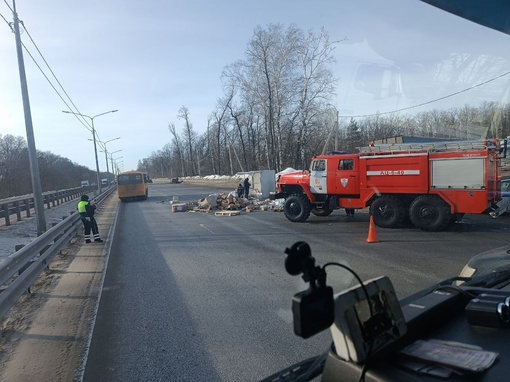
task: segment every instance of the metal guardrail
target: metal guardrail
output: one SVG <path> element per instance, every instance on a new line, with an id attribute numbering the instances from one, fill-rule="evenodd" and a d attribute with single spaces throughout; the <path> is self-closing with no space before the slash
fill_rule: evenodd
<path id="1" fill-rule="evenodd" d="M 80 216 L 78 212 L 74 212 L 69 216 L 64 219 L 64 220 L 48 230 L 28 244 L 7 257 L 0 264 L 0 289 L 0 309 L 0 319 L 9 310 L 24 293 L 30 290 L 30 287 L 40 275 L 42 271 L 48 267 L 52 260 L 69 242 L 81 226 Z M 103 203 L 105 199 L 115 191 L 114 187 L 107 190 L 90 201 L 99 206 Z"/>
<path id="2" fill-rule="evenodd" d="M 16 215 L 16 220 L 21 222 L 22 218 L 23 211 L 26 218 L 31 216 L 31 210 L 34 209 L 34 198 L 32 194 L 28 195 L 15 197 L 0 200 L 0 218 L 4 219 L 7 226 L 11 224 L 11 215 Z M 90 192 L 96 189 L 95 187 L 80 187 L 70 189 L 51 191 L 43 193 L 43 202 L 46 208 L 48 209 L 77 198 L 84 193 Z"/>

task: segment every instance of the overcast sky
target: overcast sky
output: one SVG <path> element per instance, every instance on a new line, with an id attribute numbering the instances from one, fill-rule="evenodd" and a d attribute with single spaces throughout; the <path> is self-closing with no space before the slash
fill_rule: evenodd
<path id="1" fill-rule="evenodd" d="M 184 124 L 176 116 L 181 105 L 188 107 L 195 131 L 205 132 L 208 118 L 222 93 L 220 75 L 225 66 L 245 57 L 245 49 L 257 26 L 266 27 L 269 23 L 294 24 L 304 30 L 325 28 L 332 40 L 343 40 L 335 50 L 336 64 L 331 68 L 339 81 L 336 98 L 332 102 L 342 115 L 358 115 L 392 111 L 422 103 L 501 75 L 510 70 L 509 36 L 468 22 L 416 0 L 251 0 L 143 0 L 96 0 L 80 1 L 58 0 L 18 0 L 16 4 L 18 15 L 28 31 L 21 34 L 22 41 L 69 105 L 75 110 L 51 74 L 30 38 L 34 41 L 62 86 L 80 113 L 91 116 L 114 110 L 118 112 L 97 117 L 94 122 L 99 138 L 104 142 L 121 137 L 107 144 L 107 150 L 123 160 L 123 170 L 135 169 L 138 161 L 159 150 L 171 140 L 168 124 L 174 122 L 179 132 Z M 91 133 L 73 115 L 61 113 L 69 108 L 50 85 L 25 50 L 24 56 L 36 146 L 38 150 L 51 152 L 93 169 L 95 165 Z M 0 134 L 26 137 L 26 133 L 14 36 L 7 22 L 12 22 L 12 0 L 4 0 L 0 7 L 0 52 Z M 486 65 L 485 78 L 459 78 L 464 82 L 450 89 L 447 79 L 430 94 L 421 91 L 430 80 L 431 71 L 449 73 L 447 59 L 452 52 L 486 57 L 471 62 L 471 72 L 477 71 L 476 65 Z M 428 107 L 460 105 L 476 100 L 508 101 L 501 84 L 508 84 L 508 75 L 497 81 Z M 398 72 L 403 93 L 395 98 L 383 82 Z M 99 152 L 100 170 L 106 171 L 104 154 Z M 376 85 L 364 83 L 373 77 L 380 79 Z"/>

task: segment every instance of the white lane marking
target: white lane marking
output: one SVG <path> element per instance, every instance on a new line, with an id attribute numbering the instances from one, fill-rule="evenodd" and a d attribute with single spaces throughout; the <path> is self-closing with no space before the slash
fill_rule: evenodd
<path id="1" fill-rule="evenodd" d="M 199 224 L 200 226 L 208 231 L 213 234 L 215 233 L 215 232 L 206 227 L 204 224 Z"/>

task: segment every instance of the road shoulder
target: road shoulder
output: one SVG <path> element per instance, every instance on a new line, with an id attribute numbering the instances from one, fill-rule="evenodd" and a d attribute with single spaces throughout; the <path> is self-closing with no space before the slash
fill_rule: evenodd
<path id="1" fill-rule="evenodd" d="M 83 244 L 83 235 L 82 230 L 52 263 L 49 270 L 42 274 L 31 289 L 32 294 L 25 294 L 1 321 L 0 356 L 0 381 L 66 381 L 79 380 L 87 352 L 105 268 L 110 238 L 119 202 L 114 195 L 108 199 L 98 211 L 97 218 L 99 230 L 106 243 Z"/>

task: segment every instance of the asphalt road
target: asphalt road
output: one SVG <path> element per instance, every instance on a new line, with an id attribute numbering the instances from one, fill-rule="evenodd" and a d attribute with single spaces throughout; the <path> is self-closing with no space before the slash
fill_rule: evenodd
<path id="1" fill-rule="evenodd" d="M 293 363 L 326 350 L 331 340 L 327 331 L 305 341 L 296 337 L 292 330 L 291 297 L 306 286 L 298 276 L 289 276 L 284 270 L 284 249 L 297 241 L 309 242 L 318 264 L 334 261 L 350 266 L 364 280 L 382 275 L 390 277 L 400 298 L 459 273 L 463 266 L 473 255 L 489 249 L 510 244 L 510 218 L 505 216 L 496 220 L 486 216 L 468 216 L 448 232 L 432 233 L 411 229 L 376 229 L 379 243 L 366 243 L 370 218 L 365 211 L 348 218 L 341 210 L 326 218 L 311 216 L 306 223 L 290 223 L 282 213 L 257 211 L 230 217 L 218 217 L 211 213 L 172 213 L 169 202 L 176 195 L 182 201 L 195 201 L 219 190 L 182 184 L 152 184 L 147 201 L 124 203 L 120 206 L 107 272 L 83 381 L 256 381 Z M 328 270 L 328 283 L 338 292 L 353 284 L 353 276 L 338 267 Z"/>

